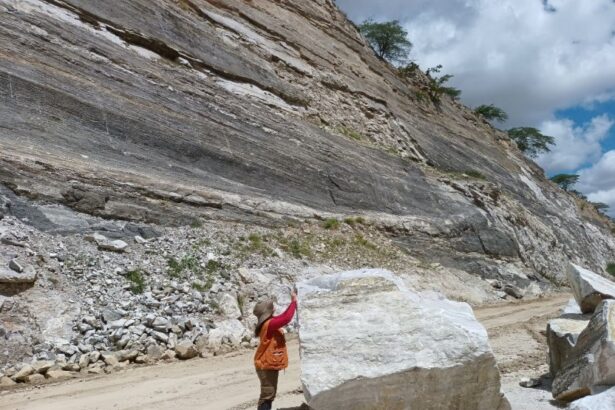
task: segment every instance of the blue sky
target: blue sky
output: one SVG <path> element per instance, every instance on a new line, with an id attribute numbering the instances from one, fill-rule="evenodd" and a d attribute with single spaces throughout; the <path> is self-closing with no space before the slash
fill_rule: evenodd
<path id="1" fill-rule="evenodd" d="M 463 90 L 462 101 L 471 107 L 492 103 L 504 109 L 509 114 L 510 120 L 500 127 L 529 126 L 539 128 L 546 134 L 554 136 L 557 144 L 551 152 L 536 159 L 548 175 L 564 172 L 577 172 L 582 176 L 576 187 L 593 201 L 608 203 L 611 207 L 610 214 L 615 217 L 615 0 L 450 0 L 336 0 L 337 5 L 356 23 L 370 18 L 378 21 L 400 20 L 414 45 L 410 57 L 424 69 L 442 64 L 444 73 L 454 74 L 451 84 Z"/>

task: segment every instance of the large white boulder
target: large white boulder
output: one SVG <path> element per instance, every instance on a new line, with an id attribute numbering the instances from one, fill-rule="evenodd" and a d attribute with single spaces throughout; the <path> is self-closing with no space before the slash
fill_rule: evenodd
<path id="1" fill-rule="evenodd" d="M 398 277 L 387 271 L 379 270 L 361 270 L 320 277 L 298 285 L 301 363 L 304 392 L 309 405 L 313 410 L 346 409 L 452 409 L 494 410 L 511 408 L 500 390 L 500 375 L 484 328 L 475 318 L 468 304 L 449 301 L 435 295 L 421 295 L 407 289 Z"/>
<path id="2" fill-rule="evenodd" d="M 570 405 L 569 410 L 611 410 L 615 409 L 615 386 L 598 394 L 586 397 L 574 402 Z"/>
<path id="3" fill-rule="evenodd" d="M 561 363 L 561 367 L 555 376 L 552 387 L 553 396 L 558 400 L 571 401 L 590 394 L 607 386 L 615 385 L 615 300 L 604 300 L 599 306 L 586 327 L 580 334 L 573 349 L 568 355 L 566 360 Z"/>
<path id="4" fill-rule="evenodd" d="M 573 264 L 569 264 L 567 272 L 567 276 L 575 298 L 583 313 L 592 313 L 603 299 L 615 299 L 615 283 L 593 272 Z"/>
<path id="5" fill-rule="evenodd" d="M 556 375 L 562 367 L 562 363 L 566 363 L 570 358 L 578 338 L 581 333 L 587 326 L 589 322 L 589 315 L 569 314 L 564 317 L 551 320 L 547 326 L 547 342 L 549 349 L 549 361 L 550 371 L 552 375 Z"/>

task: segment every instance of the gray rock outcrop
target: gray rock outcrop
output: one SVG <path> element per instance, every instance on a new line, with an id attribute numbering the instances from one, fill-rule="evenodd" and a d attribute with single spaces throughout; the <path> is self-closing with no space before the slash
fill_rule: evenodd
<path id="1" fill-rule="evenodd" d="M 475 318 L 469 306 L 433 296 L 420 295 L 408 289 L 390 272 L 379 270 L 361 270 L 325 276 L 301 283 L 298 287 L 301 307 L 299 313 L 302 380 L 305 396 L 311 408 L 318 410 L 350 408 L 355 409 L 396 408 L 403 409 L 420 408 L 424 410 L 458 408 L 482 410 L 509 409 L 508 402 L 500 390 L 500 375 L 484 329 Z"/>
<path id="2" fill-rule="evenodd" d="M 569 264 L 567 271 L 567 275 L 569 283 L 573 291 L 574 296 L 580 308 L 583 313 L 589 313 L 593 312 L 603 299 L 615 299 L 615 283 L 589 270 L 574 264 Z"/>

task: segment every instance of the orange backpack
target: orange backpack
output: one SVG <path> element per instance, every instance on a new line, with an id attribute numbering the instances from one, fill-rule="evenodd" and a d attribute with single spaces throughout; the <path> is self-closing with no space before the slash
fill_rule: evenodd
<path id="1" fill-rule="evenodd" d="M 285 338 L 284 335 L 280 329 L 274 331 L 270 338 L 267 337 L 268 327 L 271 320 L 267 320 L 261 328 L 259 338 L 260 336 L 260 341 L 259 346 L 255 354 L 254 360 L 256 368 L 262 370 L 282 370 L 288 367 L 288 357 Z"/>

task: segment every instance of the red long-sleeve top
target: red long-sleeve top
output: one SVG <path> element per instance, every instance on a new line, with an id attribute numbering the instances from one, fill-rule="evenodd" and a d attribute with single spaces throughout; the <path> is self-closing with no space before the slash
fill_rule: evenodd
<path id="1" fill-rule="evenodd" d="M 272 317 L 269 322 L 267 333 L 268 338 L 272 337 L 272 333 L 277 330 L 289 324 L 293 318 L 295 313 L 297 304 L 296 301 L 292 301 L 291 303 L 283 313 L 277 316 Z"/>

